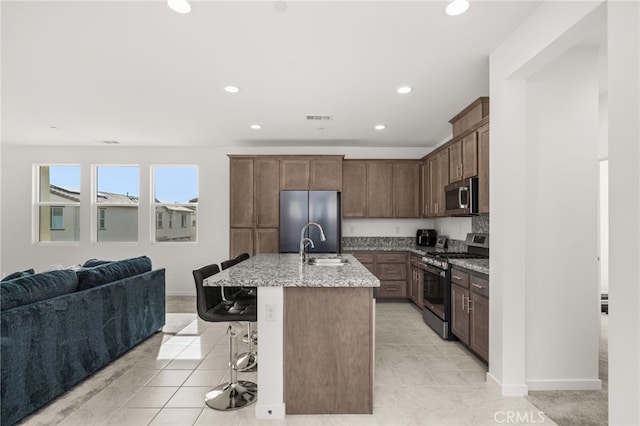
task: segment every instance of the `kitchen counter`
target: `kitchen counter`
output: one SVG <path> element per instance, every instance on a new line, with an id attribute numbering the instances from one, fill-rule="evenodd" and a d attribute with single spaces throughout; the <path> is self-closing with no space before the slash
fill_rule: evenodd
<path id="1" fill-rule="evenodd" d="M 452 259 L 448 261 L 453 265 L 462 267 L 472 271 L 478 272 L 489 276 L 489 259 Z"/>
<path id="2" fill-rule="evenodd" d="M 374 369 L 375 301 L 372 288 L 380 286 L 380 281 L 351 254 L 338 255 L 348 260 L 348 264 L 340 266 L 327 266 L 303 265 L 298 254 L 259 254 L 205 279 L 204 286 L 257 287 L 257 314 L 259 337 L 258 399 L 254 410 L 257 419 L 284 418 L 286 414 L 371 414 L 373 409 Z M 335 254 L 315 255 L 311 257 L 336 257 Z"/>
<path id="3" fill-rule="evenodd" d="M 203 284 L 207 286 L 278 287 L 379 287 L 381 282 L 350 254 L 338 255 L 350 262 L 342 266 L 330 266 L 302 265 L 298 254 L 260 254 L 249 259 L 206 279 Z M 336 255 L 313 254 L 312 257 L 336 257 Z"/>

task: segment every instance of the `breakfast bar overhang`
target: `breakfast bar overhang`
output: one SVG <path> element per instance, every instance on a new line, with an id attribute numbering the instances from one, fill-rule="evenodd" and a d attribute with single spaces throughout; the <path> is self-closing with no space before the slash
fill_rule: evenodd
<path id="1" fill-rule="evenodd" d="M 257 287 L 259 344 L 258 367 L 258 399 L 255 409 L 257 419 L 284 418 L 285 414 L 371 414 L 373 405 L 375 336 L 375 309 L 374 288 L 380 286 L 380 281 L 351 255 L 318 255 L 319 258 L 332 259 L 311 264 L 302 262 L 298 254 L 260 254 L 206 279 L 204 286 Z"/>

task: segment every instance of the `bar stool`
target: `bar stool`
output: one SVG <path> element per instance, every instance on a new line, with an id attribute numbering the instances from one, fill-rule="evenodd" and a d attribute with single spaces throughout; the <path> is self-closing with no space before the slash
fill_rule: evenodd
<path id="1" fill-rule="evenodd" d="M 238 366 L 238 370 L 244 372 L 252 372 L 257 370 L 257 353 L 255 346 L 257 343 L 257 333 L 253 328 L 253 323 L 249 321 L 248 328 L 248 332 L 243 338 L 243 342 L 248 343 L 249 345 L 248 351 L 239 355 L 240 362 Z M 257 294 L 252 294 L 242 288 L 238 288 L 236 292 L 227 295 L 227 299 L 239 305 L 247 303 L 252 303 L 257 304 Z M 221 263 L 222 271 L 236 265 L 240 262 L 239 258 L 246 260 L 249 256 L 246 252 L 235 258 L 226 260 Z M 225 293 L 226 289 L 221 291 Z"/>
<path id="2" fill-rule="evenodd" d="M 238 304 L 222 300 L 222 292 L 214 287 L 205 287 L 203 283 L 204 279 L 217 273 L 221 270 L 214 263 L 193 271 L 193 275 L 196 287 L 197 303 L 198 314 L 201 319 L 208 322 L 230 322 L 227 331 L 229 335 L 229 368 L 230 378 L 229 382 L 219 385 L 208 392 L 205 396 L 205 401 L 208 406 L 214 409 L 227 411 L 241 408 L 254 403 L 257 399 L 257 383 L 237 379 L 238 365 L 239 360 L 237 352 L 237 333 L 232 324 L 237 321 L 257 322 L 257 305 L 254 303 Z"/>
<path id="3" fill-rule="evenodd" d="M 250 335 L 254 345 L 257 345 L 258 341 L 257 330 L 251 330 L 251 324 L 248 331 L 249 331 L 247 335 L 243 336 L 243 343 L 249 343 L 249 337 Z M 241 287 L 245 294 L 239 297 L 253 296 L 257 296 L 257 287 Z M 235 259 L 239 263 L 246 260 L 250 258 L 250 255 L 245 252 L 238 255 Z"/>

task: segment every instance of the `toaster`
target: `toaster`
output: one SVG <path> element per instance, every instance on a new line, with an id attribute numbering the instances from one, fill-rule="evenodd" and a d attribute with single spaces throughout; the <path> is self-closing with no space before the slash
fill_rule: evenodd
<path id="1" fill-rule="evenodd" d="M 435 246 L 437 239 L 437 231 L 433 229 L 418 229 L 416 237 L 416 244 L 419 246 Z"/>

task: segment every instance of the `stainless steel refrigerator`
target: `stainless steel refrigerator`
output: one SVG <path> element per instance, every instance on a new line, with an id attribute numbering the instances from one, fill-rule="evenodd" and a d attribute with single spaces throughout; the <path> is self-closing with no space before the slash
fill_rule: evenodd
<path id="1" fill-rule="evenodd" d="M 281 253 L 299 253 L 300 235 L 303 226 L 309 222 L 315 222 L 321 225 L 327 238 L 325 242 L 321 242 L 319 229 L 314 226 L 309 227 L 305 235 L 313 240 L 315 248 L 308 247 L 308 252 L 325 253 L 341 253 L 341 212 L 340 193 L 335 191 L 280 191 L 280 219 L 279 240 Z"/>

